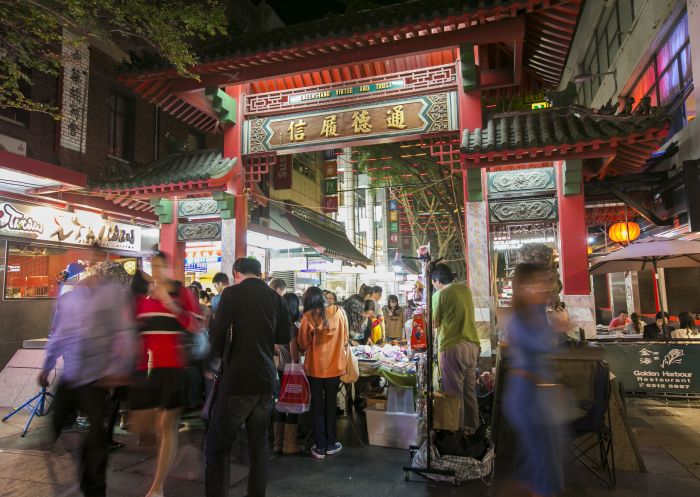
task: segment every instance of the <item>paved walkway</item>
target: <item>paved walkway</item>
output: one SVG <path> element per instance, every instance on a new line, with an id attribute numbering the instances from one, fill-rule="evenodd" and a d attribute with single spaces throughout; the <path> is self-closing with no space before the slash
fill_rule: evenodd
<path id="1" fill-rule="evenodd" d="M 667 405 L 653 400 L 628 400 L 631 419 L 648 470 L 646 474 L 618 472 L 618 487 L 613 490 L 604 489 L 584 470 L 569 472 L 567 496 L 586 497 L 610 496 L 619 497 L 645 496 L 666 497 L 700 495 L 700 404 L 674 403 Z M 515 496 L 508 487 L 507 470 L 498 469 L 496 484 L 489 489 L 479 482 L 469 483 L 458 488 L 414 482 L 404 483 L 401 467 L 408 461 L 405 451 L 368 446 L 364 448 L 349 447 L 340 454 L 321 462 L 306 456 L 274 457 L 271 464 L 268 496 L 366 496 L 407 497 L 475 495 L 486 496 Z M 80 434 L 75 432 L 65 433 L 55 447 L 49 442 L 46 419 L 38 419 L 25 439 L 19 437 L 25 418 L 18 415 L 7 423 L 0 424 L 0 496 L 30 496 L 35 497 L 78 496 L 75 460 Z M 112 453 L 109 466 L 108 495 L 116 497 L 143 497 L 148 488 L 155 464 L 154 450 L 135 447 L 132 438 L 121 436 L 128 446 Z M 204 492 L 201 477 L 201 427 L 194 420 L 189 429 L 182 432 L 176 466 L 166 486 L 167 497 L 201 496 Z M 231 497 L 244 497 L 247 471 L 244 466 L 233 464 Z"/>

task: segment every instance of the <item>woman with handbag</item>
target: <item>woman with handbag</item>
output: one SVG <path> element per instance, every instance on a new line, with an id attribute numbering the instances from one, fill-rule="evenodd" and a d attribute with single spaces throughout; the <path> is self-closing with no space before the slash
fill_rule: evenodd
<path id="1" fill-rule="evenodd" d="M 347 318 L 344 311 L 337 305 L 327 307 L 323 292 L 319 287 L 310 287 L 303 296 L 304 312 L 301 322 L 298 339 L 299 348 L 305 352 L 305 369 L 311 389 L 311 407 L 313 419 L 315 445 L 311 449 L 311 456 L 321 459 L 341 451 L 343 446 L 336 439 L 337 396 L 341 376 L 347 372 L 347 346 L 349 339 Z"/>
<path id="2" fill-rule="evenodd" d="M 285 366 L 289 363 L 298 364 L 300 359 L 299 348 L 297 341 L 301 317 L 299 297 L 293 293 L 286 293 L 283 297 L 288 308 L 290 317 L 292 341 L 287 345 L 276 345 L 276 356 L 275 361 L 277 366 L 279 385 L 281 385 Z M 274 453 L 293 454 L 301 452 L 304 448 L 297 442 L 298 422 L 298 414 L 282 412 L 275 409 L 273 413 L 274 442 L 273 449 Z"/>
<path id="3" fill-rule="evenodd" d="M 556 332 L 547 322 L 546 304 L 552 294 L 553 286 L 550 269 L 531 264 L 520 264 L 514 270 L 512 307 L 515 313 L 508 325 L 507 353 L 510 365 L 503 401 L 505 413 L 516 434 L 523 455 L 520 468 L 521 482 L 533 496 L 552 497 L 563 494 L 564 488 L 563 471 L 563 459 L 564 427 L 557 413 L 565 408 L 557 404 L 554 388 L 561 387 L 555 383 L 555 374 L 549 356 L 555 352 Z"/>
<path id="4" fill-rule="evenodd" d="M 177 450 L 179 417 L 185 402 L 185 369 L 188 363 L 184 353 L 184 334 L 198 332 L 199 306 L 191 292 L 179 282 L 173 280 L 171 267 L 167 255 L 161 252 L 152 257 L 153 284 L 149 289 L 148 295 L 138 295 L 136 303 L 136 316 L 139 329 L 141 346 L 136 378 L 130 393 L 130 405 L 133 425 L 139 435 L 153 426 L 159 441 L 157 466 L 155 476 L 147 497 L 162 497 L 165 479 L 174 461 Z"/>

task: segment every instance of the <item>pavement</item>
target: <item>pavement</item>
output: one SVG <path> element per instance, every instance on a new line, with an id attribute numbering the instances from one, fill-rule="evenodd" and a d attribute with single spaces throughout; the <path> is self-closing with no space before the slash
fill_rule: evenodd
<path id="1" fill-rule="evenodd" d="M 510 486 L 508 464 L 501 461 L 497 464 L 495 483 L 490 488 L 480 481 L 469 482 L 459 487 L 414 481 L 404 482 L 402 467 L 408 463 L 407 451 L 370 446 L 362 448 L 352 436 L 347 421 L 340 421 L 341 440 L 347 444 L 344 451 L 325 460 L 315 460 L 307 455 L 291 456 L 272 456 L 270 464 L 267 496 L 321 496 L 326 497 L 367 495 L 389 497 L 461 496 L 466 495 L 509 497 L 517 495 Z M 667 403 L 645 399 L 626 399 L 631 421 L 648 473 L 617 472 L 618 485 L 614 490 L 605 489 L 582 467 L 572 466 L 567 469 L 567 496 L 586 497 L 610 496 L 619 497 L 645 496 L 668 497 L 700 495 L 700 401 Z M 36 419 L 25 439 L 19 436 L 27 416 L 18 414 L 5 423 L 0 423 L 0 496 L 64 497 L 79 496 L 76 473 L 81 431 L 66 431 L 55 445 L 51 443 L 46 418 Z M 133 438 L 122 432 L 116 437 L 127 445 L 111 453 L 108 471 L 108 497 L 143 497 L 148 489 L 155 468 L 155 449 L 136 447 Z M 203 428 L 194 414 L 184 418 L 186 425 L 181 431 L 177 460 L 165 487 L 166 497 L 203 496 L 204 492 L 201 455 Z M 230 497 L 246 496 L 247 469 L 244 464 L 232 463 Z"/>

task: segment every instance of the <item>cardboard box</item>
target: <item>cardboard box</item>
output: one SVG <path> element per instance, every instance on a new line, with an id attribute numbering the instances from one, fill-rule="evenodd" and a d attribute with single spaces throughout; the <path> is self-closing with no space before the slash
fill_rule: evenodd
<path id="1" fill-rule="evenodd" d="M 396 413 L 388 413 L 373 406 L 365 409 L 367 424 L 369 444 L 378 446 L 403 449 L 407 449 L 412 445 L 416 445 L 418 441 L 418 417 L 416 414 Z"/>
<path id="2" fill-rule="evenodd" d="M 387 397 L 371 397 L 366 399 L 367 408 L 372 407 L 376 408 L 378 410 L 386 411 L 387 405 Z"/>

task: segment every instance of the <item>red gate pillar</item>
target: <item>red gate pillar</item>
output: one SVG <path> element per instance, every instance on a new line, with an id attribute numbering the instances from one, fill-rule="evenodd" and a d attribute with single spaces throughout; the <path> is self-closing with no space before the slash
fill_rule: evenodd
<path id="1" fill-rule="evenodd" d="M 164 204 L 160 203 L 164 207 L 169 206 L 172 211 L 164 216 L 158 216 L 172 222 L 161 222 L 159 234 L 159 250 L 167 254 L 171 259 L 173 271 L 173 278 L 178 281 L 184 282 L 185 272 L 184 267 L 186 254 L 185 249 L 185 243 L 178 241 L 178 201 L 175 199 Z"/>
<path id="2" fill-rule="evenodd" d="M 571 317 L 577 316 L 576 325 L 584 329 L 587 337 L 595 334 L 595 323 L 594 304 L 590 289 L 590 280 L 588 269 L 587 238 L 588 234 L 585 211 L 585 203 L 582 176 L 582 163 L 580 159 L 556 163 L 558 207 L 559 213 L 559 254 L 561 279 L 563 286 L 562 299 L 567 305 Z"/>
<path id="3" fill-rule="evenodd" d="M 227 192 L 235 195 L 235 258 L 245 257 L 247 253 L 248 202 L 245 192 L 245 169 L 242 156 L 242 132 L 244 96 L 243 85 L 235 85 L 226 88 L 226 93 L 236 101 L 236 123 L 224 129 L 224 136 L 223 153 L 224 157 L 237 159 L 233 177 L 227 186 Z M 222 251 L 227 251 L 227 247 L 222 247 Z M 224 268 L 228 272 L 229 268 Z"/>

